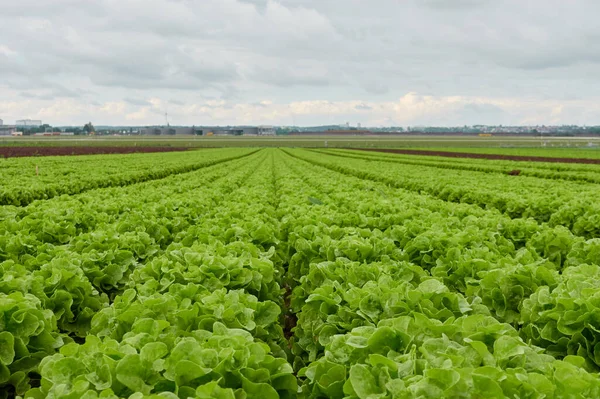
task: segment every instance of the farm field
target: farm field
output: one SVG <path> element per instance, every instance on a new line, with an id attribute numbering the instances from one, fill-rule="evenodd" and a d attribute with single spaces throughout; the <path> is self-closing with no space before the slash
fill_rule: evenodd
<path id="1" fill-rule="evenodd" d="M 482 154 L 493 154 L 515 156 L 530 156 L 560 158 L 591 159 L 600 159 L 600 149 L 595 147 L 588 147 L 585 142 L 578 146 L 573 141 L 569 143 L 570 147 L 560 147 L 552 148 L 540 146 L 520 147 L 505 147 L 508 145 L 512 145 L 515 143 L 508 141 L 503 147 L 460 147 L 450 146 L 442 148 L 422 147 L 411 147 L 411 149 L 418 150 L 433 150 Z"/>
<path id="2" fill-rule="evenodd" d="M 377 136 L 303 136 L 299 135 L 279 136 L 215 136 L 211 137 L 195 136 L 96 136 L 28 137 L 0 137 L 0 157 L 14 148 L 31 147 L 44 147 L 105 147 L 124 147 L 207 148 L 242 147 L 261 147 L 356 148 L 400 148 L 487 153 L 495 153 L 513 155 L 531 155 L 532 150 L 539 156 L 579 158 L 600 158 L 600 137 L 546 137 L 542 139 L 535 137 L 515 137 L 439 136 L 387 136 L 382 134 Z"/>
<path id="3" fill-rule="evenodd" d="M 219 148 L 180 152 L 0 159 L 0 398 L 224 399 L 261 398 L 600 398 L 600 204 L 600 165 L 471 159 L 405 155 L 332 148 Z"/>
<path id="4" fill-rule="evenodd" d="M 406 148 L 398 148 L 394 149 L 388 148 L 372 148 L 368 149 L 360 149 L 363 151 L 367 151 L 379 153 L 425 156 L 433 156 L 449 158 L 489 159 L 498 160 L 505 160 L 531 162 L 545 162 L 595 164 L 600 164 L 600 159 L 594 158 L 581 158 L 580 156 L 586 154 L 582 153 L 577 154 L 573 151 L 565 154 L 566 155 L 570 154 L 574 157 L 541 156 L 539 155 L 520 155 L 504 154 L 502 150 L 495 152 L 491 151 L 483 152 L 476 152 L 465 150 L 468 152 L 456 151 L 445 151 L 434 148 L 426 150 L 421 150 Z M 544 152 L 537 149 L 530 149 L 528 153 Z"/>

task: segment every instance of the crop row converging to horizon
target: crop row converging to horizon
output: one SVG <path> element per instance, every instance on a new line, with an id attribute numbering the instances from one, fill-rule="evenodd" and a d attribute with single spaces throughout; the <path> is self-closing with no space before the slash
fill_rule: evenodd
<path id="1" fill-rule="evenodd" d="M 173 153 L 4 159 L 0 174 L 0 398 L 203 398 L 558 398 L 600 398 L 600 248 L 600 166 L 425 157 L 344 150 L 270 149 L 230 148 Z"/>

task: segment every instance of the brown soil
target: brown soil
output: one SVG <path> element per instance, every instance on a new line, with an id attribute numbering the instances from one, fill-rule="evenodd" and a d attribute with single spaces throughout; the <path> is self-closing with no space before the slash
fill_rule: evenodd
<path id="1" fill-rule="evenodd" d="M 0 157 L 6 157 L 4 158 L 15 157 L 48 156 L 94 155 L 97 154 L 119 154 L 142 153 L 181 151 L 185 151 L 189 148 L 175 147 L 113 147 L 93 146 L 89 147 L 79 146 L 51 147 L 21 146 L 8 146 L 4 147 L 0 146 Z"/>
<path id="2" fill-rule="evenodd" d="M 595 164 L 600 164 L 600 159 L 574 158 L 559 158 L 551 157 L 529 156 L 506 155 L 496 154 L 488 154 L 440 151 L 416 150 L 394 149 L 361 149 L 359 150 L 367 151 L 391 153 L 400 154 L 413 155 L 434 156 L 460 158 L 473 158 L 482 159 L 503 160 L 522 161 L 543 162 L 566 163 Z"/>

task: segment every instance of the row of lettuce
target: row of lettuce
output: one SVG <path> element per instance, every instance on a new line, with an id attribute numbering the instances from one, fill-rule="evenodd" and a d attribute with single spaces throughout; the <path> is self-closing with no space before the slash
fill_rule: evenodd
<path id="1" fill-rule="evenodd" d="M 296 396 L 297 384 L 285 352 L 287 348 L 280 321 L 282 302 L 281 282 L 283 271 L 275 249 L 278 223 L 273 214 L 275 205 L 272 174 L 267 153 L 260 154 L 164 180 L 159 187 L 153 182 L 116 190 L 104 190 L 91 191 L 79 196 L 34 203 L 26 209 L 15 208 L 11 210 L 20 216 L 15 222 L 3 219 L 3 240 L 19 234 L 25 252 L 16 253 L 5 247 L 0 288 L 1 329 L 0 390 L 6 398 L 16 394 L 29 398 L 225 397 L 264 395 L 271 398 Z M 86 212 L 86 204 L 94 204 L 94 219 L 73 215 L 61 228 L 60 243 L 51 235 L 41 234 L 31 218 L 50 208 L 70 204 L 74 213 Z M 60 224 L 61 216 L 56 214 L 53 222 Z"/>
<path id="2" fill-rule="evenodd" d="M 398 154 L 386 152 L 357 150 L 345 150 L 341 149 L 327 150 L 321 149 L 316 151 L 328 154 L 360 159 L 377 160 L 400 164 L 424 166 L 444 169 L 473 171 L 500 174 L 509 174 L 517 170 L 521 176 L 536 177 L 546 179 L 569 180 L 596 183 L 600 183 L 600 168 L 597 164 L 551 163 L 532 161 L 514 161 L 449 157 Z"/>
<path id="3" fill-rule="evenodd" d="M 254 150 L 242 149 L 207 149 L 209 150 L 183 152 L 116 155 L 69 157 L 16 158 L 0 159 L 0 205 L 9 205 L 24 206 L 36 200 L 48 199 L 56 196 L 76 194 L 98 188 L 123 186 L 163 178 L 175 174 L 188 172 L 226 161 L 249 155 Z"/>
<path id="4" fill-rule="evenodd" d="M 309 397 L 592 397 L 598 394 L 598 323 L 593 315 L 597 312 L 592 293 L 597 291 L 599 267 L 591 263 L 596 259 L 600 242 L 577 237 L 564 228 L 543 226 L 532 220 L 511 219 L 495 211 L 486 211 L 474 206 L 449 203 L 326 170 L 295 158 L 285 169 L 290 172 L 288 190 L 292 199 L 302 182 L 311 182 L 303 194 L 315 200 L 301 208 L 292 200 L 288 207 L 282 194 L 281 215 L 288 215 L 288 242 L 296 251 L 290 260 L 288 277 L 295 282 L 292 306 L 299 318 L 294 340 L 295 367 L 301 366 L 302 389 Z"/>
<path id="5" fill-rule="evenodd" d="M 26 207 L 3 206 L 0 225 L 0 308 L 6 321 L 0 330 L 0 391 L 32 398 L 212 398 L 295 397 L 318 398 L 457 397 L 600 397 L 597 302 L 595 298 L 600 279 L 600 240 L 580 237 L 563 227 L 540 224 L 532 219 L 511 218 L 495 209 L 449 202 L 357 176 L 350 160 L 343 174 L 304 151 L 267 150 L 192 172 L 132 186 L 89 191 L 79 195 L 36 202 Z M 370 164 L 372 173 L 391 173 L 389 165 Z"/>
<path id="6" fill-rule="evenodd" d="M 386 183 L 393 186 L 420 193 L 424 193 L 449 202 L 474 204 L 486 209 L 496 209 L 513 218 L 532 218 L 541 223 L 547 223 L 553 226 L 565 226 L 575 234 L 588 238 L 600 237 L 600 204 L 589 199 L 597 197 L 600 193 L 600 189 L 597 184 L 537 178 L 533 177 L 486 173 L 475 171 L 450 169 L 417 165 L 401 164 L 379 160 L 378 157 L 367 159 L 344 156 L 336 156 L 324 153 L 305 150 L 292 150 L 291 154 L 329 169 L 367 179 Z"/>

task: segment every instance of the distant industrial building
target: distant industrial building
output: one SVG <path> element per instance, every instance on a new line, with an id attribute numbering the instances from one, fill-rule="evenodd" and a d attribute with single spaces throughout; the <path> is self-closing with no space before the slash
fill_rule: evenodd
<path id="1" fill-rule="evenodd" d="M 156 126 L 154 127 L 146 127 L 140 129 L 140 134 L 143 135 L 199 135 L 197 128 L 193 127 L 174 127 L 168 126 L 164 127 Z"/>
<path id="2" fill-rule="evenodd" d="M 190 135 L 213 136 L 224 136 L 228 135 L 239 136 L 274 136 L 276 133 L 273 126 L 250 126 L 228 127 L 212 126 L 190 127 L 184 127 L 159 126 L 155 127 L 148 127 L 140 129 L 140 134 L 145 135 Z"/>
<path id="3" fill-rule="evenodd" d="M 16 128 L 15 126 L 5 125 L 2 119 L 0 119 L 0 136 L 8 136 L 15 135 L 16 133 Z"/>
<path id="4" fill-rule="evenodd" d="M 16 122 L 16 126 L 19 127 L 28 127 L 30 128 L 39 127 L 43 124 L 41 120 L 24 119 L 22 120 L 17 120 Z"/>
<path id="5" fill-rule="evenodd" d="M 17 134 L 17 131 L 15 126 L 6 125 L 0 124 L 0 136 L 12 136 Z"/>

